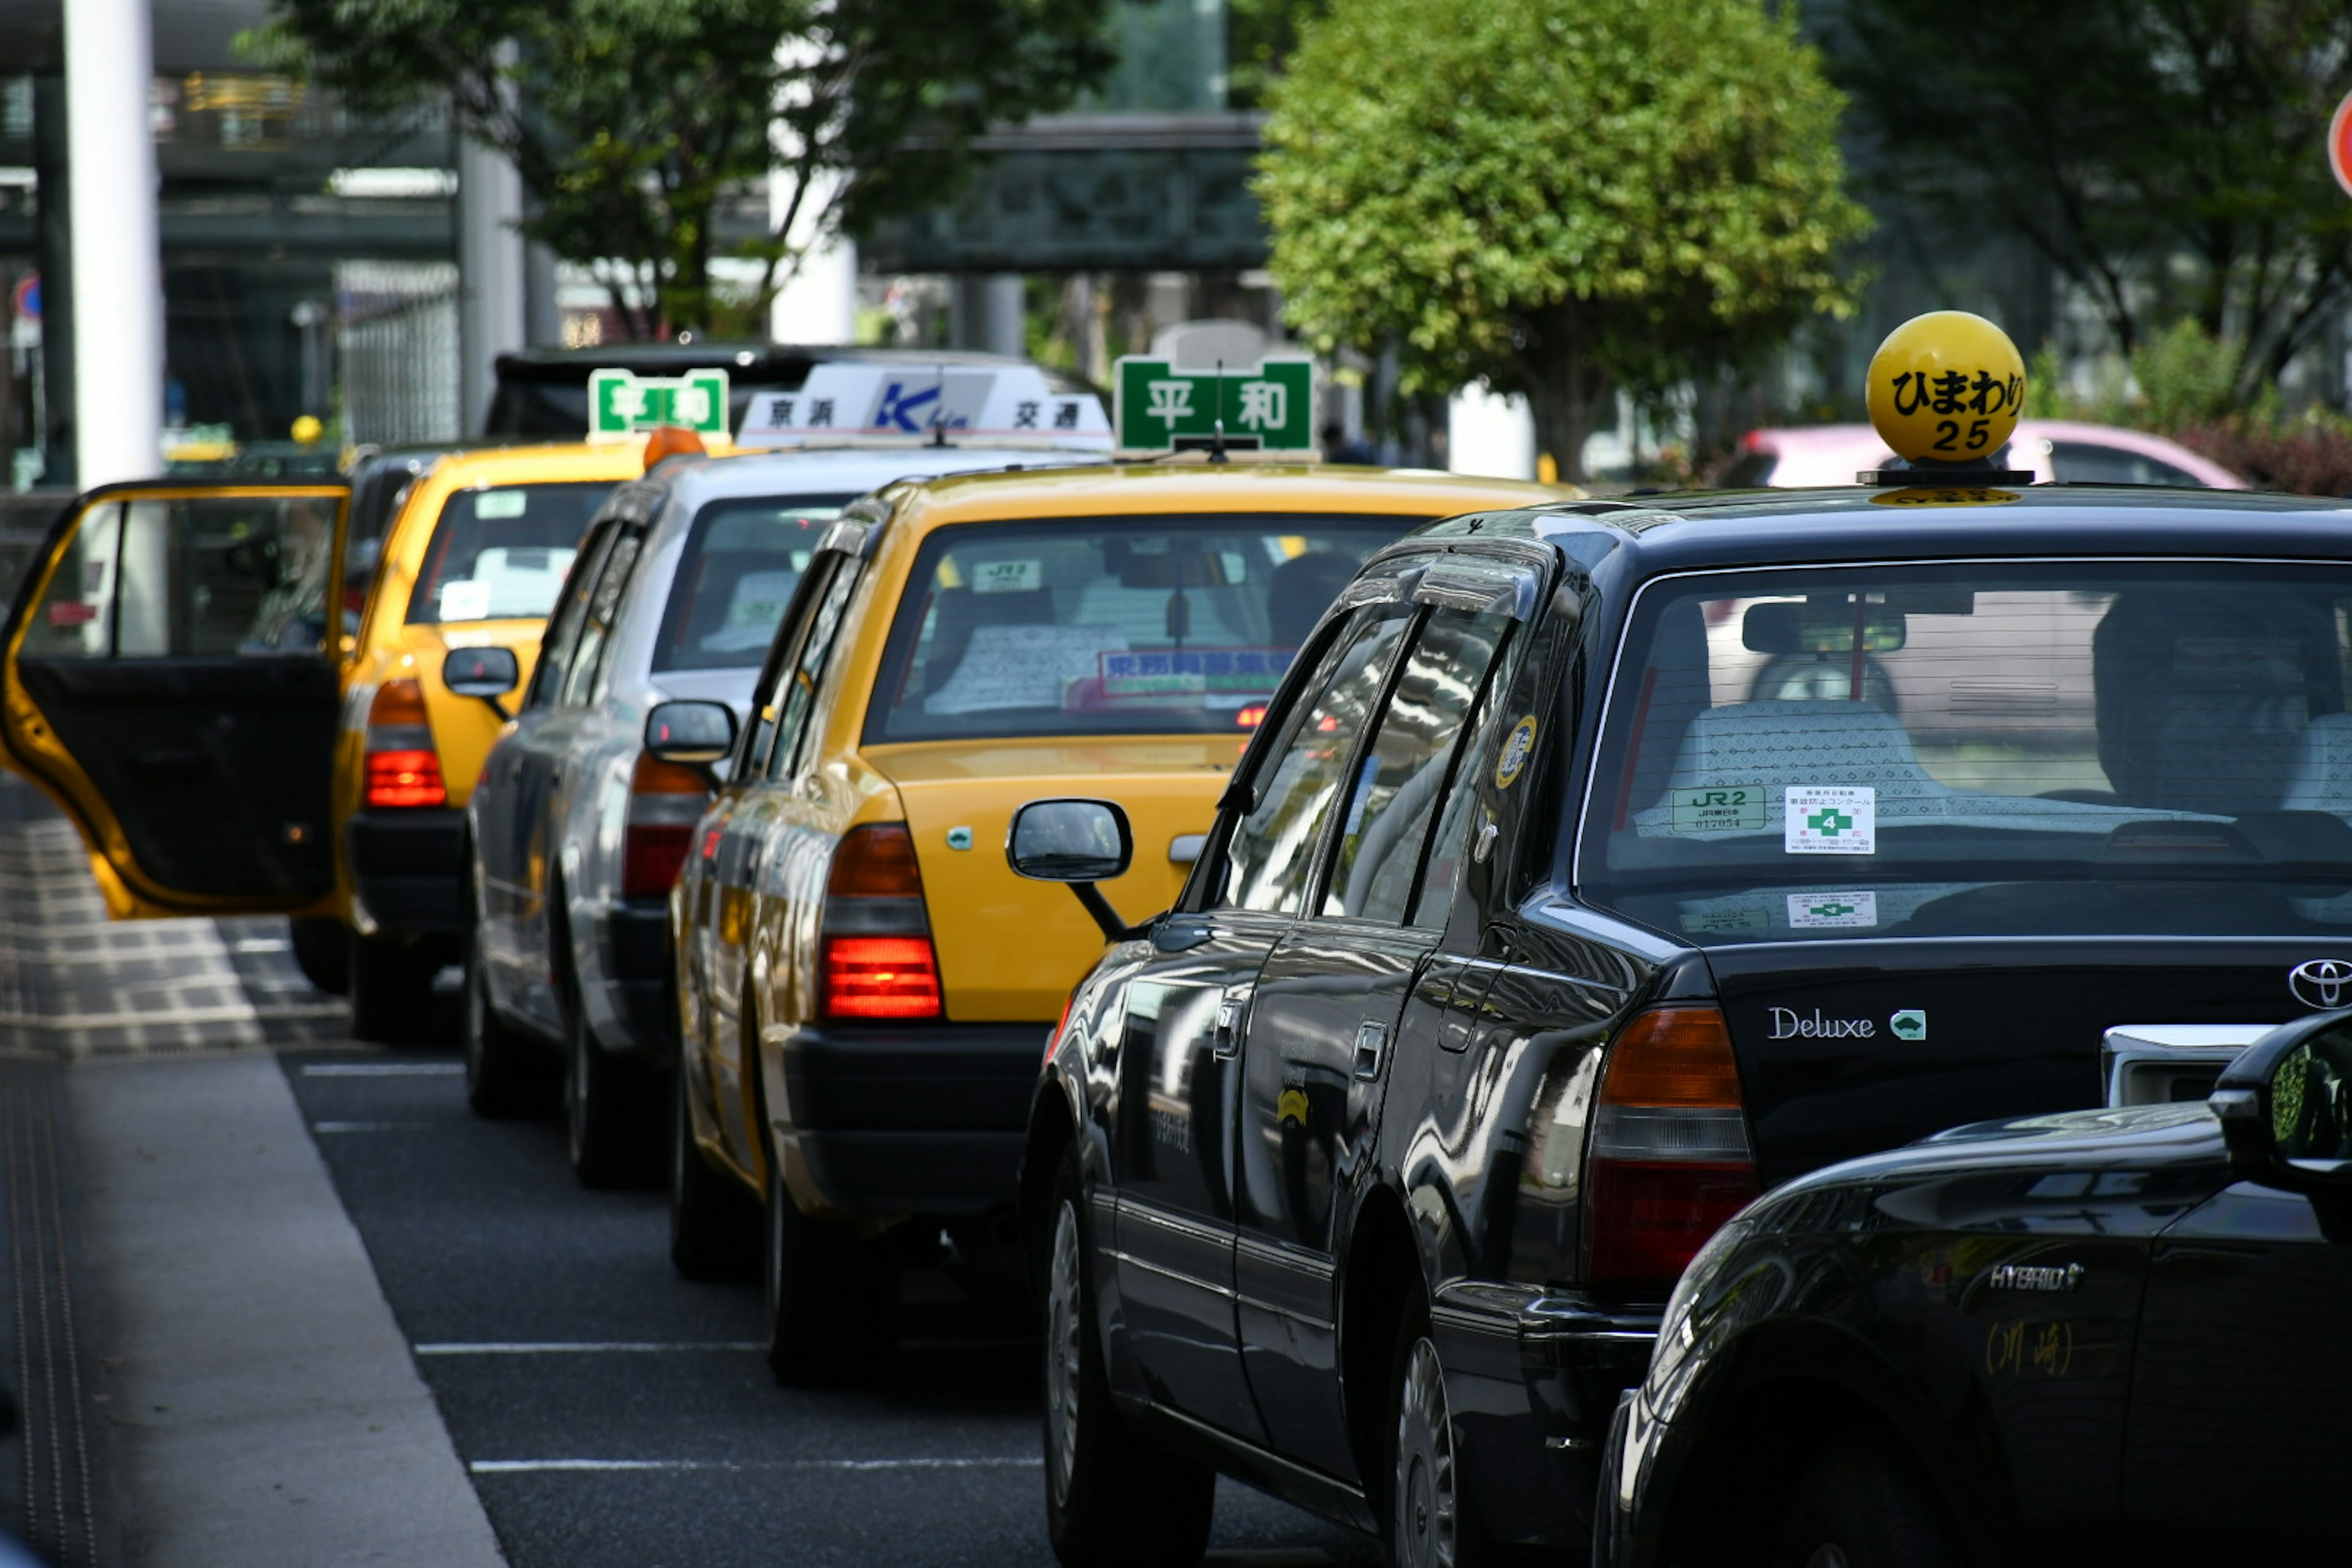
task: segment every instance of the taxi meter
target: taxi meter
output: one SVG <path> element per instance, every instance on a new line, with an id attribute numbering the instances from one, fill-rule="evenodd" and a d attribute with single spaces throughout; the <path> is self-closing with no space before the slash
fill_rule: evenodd
<path id="1" fill-rule="evenodd" d="M 1897 457 L 1897 464 L 1857 476 L 1864 485 L 2031 484 L 2032 472 L 1995 467 L 2021 415 L 2026 384 L 2023 359 L 2011 339 L 1993 322 L 1968 311 L 1942 310 L 1917 316 L 1894 330 L 1877 349 L 1867 371 L 1866 405 L 1875 431 Z"/>

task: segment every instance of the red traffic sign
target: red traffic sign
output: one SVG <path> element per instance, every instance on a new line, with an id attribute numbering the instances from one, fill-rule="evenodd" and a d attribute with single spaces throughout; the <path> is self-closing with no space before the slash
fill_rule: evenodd
<path id="1" fill-rule="evenodd" d="M 2331 167 L 2339 184 L 2348 195 L 2352 195 L 2352 94 L 2347 94 L 2336 111 L 2328 132 L 2327 152 Z"/>

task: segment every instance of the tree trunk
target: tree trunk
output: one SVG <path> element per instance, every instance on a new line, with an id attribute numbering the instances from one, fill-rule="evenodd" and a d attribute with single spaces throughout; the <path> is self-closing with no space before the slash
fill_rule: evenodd
<path id="1" fill-rule="evenodd" d="M 1612 376 L 1592 363 L 1586 350 L 1584 324 L 1570 306 L 1545 311 L 1523 334 L 1526 345 L 1515 357 L 1521 391 L 1528 395 L 1534 418 L 1538 449 L 1553 457 L 1560 481 L 1581 485 L 1588 479 L 1583 466 L 1584 448 L 1615 389 Z"/>

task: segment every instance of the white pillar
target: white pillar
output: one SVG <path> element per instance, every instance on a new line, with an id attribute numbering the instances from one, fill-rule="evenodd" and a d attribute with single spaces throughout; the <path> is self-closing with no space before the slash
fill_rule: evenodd
<path id="1" fill-rule="evenodd" d="M 1025 355 L 1025 300 L 1023 277 L 1015 273 L 961 274 L 954 278 L 950 314 L 950 342 L 953 347 L 1015 356 Z"/>
<path id="2" fill-rule="evenodd" d="M 73 283 L 77 480 L 84 488 L 160 473 L 163 363 L 163 314 L 158 219 L 158 174 L 150 118 L 152 43 L 149 0 L 71 0 L 64 7 Z"/>
<path id="3" fill-rule="evenodd" d="M 459 268 L 460 436 L 481 432 L 495 387 L 496 355 L 523 346 L 526 335 L 525 241 L 516 226 L 524 216 L 520 172 L 503 153 L 467 137 L 459 138 L 457 210 Z"/>
<path id="4" fill-rule="evenodd" d="M 855 241 L 836 234 L 824 237 L 821 226 L 842 177 L 829 169 L 815 174 L 786 242 L 805 251 L 771 304 L 770 333 L 773 342 L 791 344 L 841 345 L 855 342 L 856 330 L 857 255 Z M 772 170 L 769 180 L 770 226 L 772 232 L 791 209 L 796 174 L 789 165 Z M 793 266 L 789 259 L 779 268 Z"/>
<path id="5" fill-rule="evenodd" d="M 1448 402 L 1447 466 L 1452 471 L 1464 474 L 1518 479 L 1537 478 L 1537 445 L 1532 414 L 1525 399 L 1517 395 L 1497 395 L 1475 385 L 1457 391 Z"/>

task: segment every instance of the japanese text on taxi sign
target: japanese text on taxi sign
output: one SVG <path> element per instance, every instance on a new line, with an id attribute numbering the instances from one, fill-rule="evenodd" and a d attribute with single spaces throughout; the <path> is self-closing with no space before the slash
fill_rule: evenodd
<path id="1" fill-rule="evenodd" d="M 1216 434 L 1220 420 L 1228 445 L 1273 450 L 1310 450 L 1313 446 L 1313 370 L 1309 359 L 1270 359 L 1255 367 L 1217 371 L 1177 370 L 1166 360 L 1127 357 L 1118 360 L 1115 374 L 1115 420 L 1119 447 L 1142 450 L 1203 445 Z"/>
<path id="2" fill-rule="evenodd" d="M 663 426 L 681 426 L 705 437 L 726 436 L 729 407 L 729 376 L 723 369 L 697 370 L 678 377 L 639 376 L 625 369 L 597 369 L 591 374 L 589 440 L 595 441 L 625 440 Z"/>

